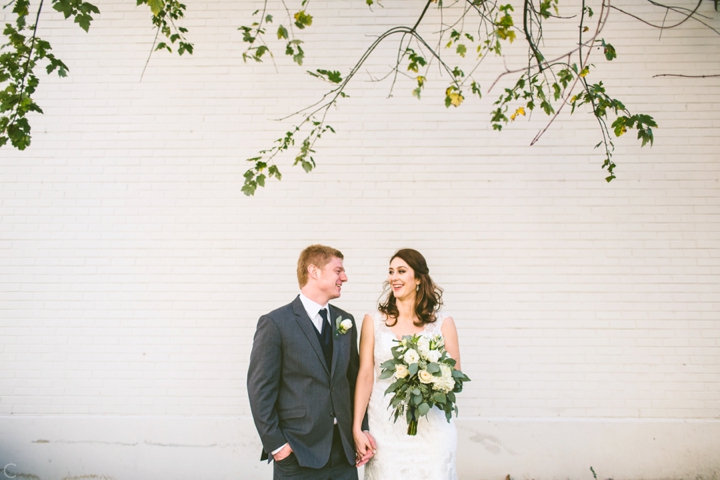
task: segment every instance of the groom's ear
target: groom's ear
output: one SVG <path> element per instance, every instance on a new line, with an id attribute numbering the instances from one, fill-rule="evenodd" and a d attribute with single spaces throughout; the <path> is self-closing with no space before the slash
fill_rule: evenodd
<path id="1" fill-rule="evenodd" d="M 308 277 L 317 280 L 319 276 L 319 270 L 316 265 L 312 264 L 311 264 L 307 266 L 308 273 Z"/>

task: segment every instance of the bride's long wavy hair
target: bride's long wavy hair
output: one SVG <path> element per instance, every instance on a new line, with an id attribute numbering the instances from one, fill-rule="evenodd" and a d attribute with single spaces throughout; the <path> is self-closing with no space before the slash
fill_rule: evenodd
<path id="1" fill-rule="evenodd" d="M 420 280 L 416 294 L 414 311 L 419 323 L 414 322 L 417 327 L 437 321 L 436 313 L 442 304 L 442 296 L 443 290 L 435 284 L 429 274 L 429 269 L 426 261 L 421 253 L 413 249 L 400 249 L 390 259 L 390 263 L 396 258 L 403 259 L 414 272 L 415 279 Z M 388 326 L 396 325 L 399 313 L 394 295 L 389 282 L 385 280 L 383 294 L 385 301 L 379 303 L 378 310 L 388 318 Z"/>

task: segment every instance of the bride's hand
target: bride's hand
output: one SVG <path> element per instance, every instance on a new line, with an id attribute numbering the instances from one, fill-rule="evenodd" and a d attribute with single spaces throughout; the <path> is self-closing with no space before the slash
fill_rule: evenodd
<path id="1" fill-rule="evenodd" d="M 374 439 L 370 433 L 366 431 L 354 431 L 353 433 L 355 444 L 357 457 L 356 466 L 358 467 L 362 466 L 370 460 L 374 456 L 377 447 Z"/>
<path id="2" fill-rule="evenodd" d="M 355 454 L 358 455 L 354 466 L 360 467 L 366 464 L 369 459 L 374 455 L 375 445 L 374 438 L 371 443 L 366 433 L 361 430 L 353 430 L 353 438 L 355 441 Z"/>

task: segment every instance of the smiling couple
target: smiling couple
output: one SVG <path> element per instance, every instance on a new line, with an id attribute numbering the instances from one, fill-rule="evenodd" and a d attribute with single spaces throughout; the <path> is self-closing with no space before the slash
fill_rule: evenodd
<path id="1" fill-rule="evenodd" d="M 248 391 L 252 413 L 263 447 L 261 460 L 274 460 L 274 479 L 333 480 L 358 480 L 357 468 L 370 461 L 365 470 L 365 479 L 407 478 L 456 479 L 455 464 L 457 437 L 454 423 L 448 422 L 440 410 L 434 408 L 423 421 L 417 436 L 408 437 L 405 422 L 392 423 L 384 392 L 388 383 L 374 379 L 379 364 L 392 356 L 390 349 L 397 338 L 418 333 L 443 336 L 448 353 L 459 362 L 458 338 L 453 319 L 440 312 L 442 290 L 433 283 L 424 258 L 419 252 L 409 249 L 400 250 L 391 258 L 387 286 L 387 298 L 373 314 L 366 315 L 363 322 L 359 354 L 357 328 L 353 316 L 328 302 L 341 296 L 342 284 L 348 280 L 343 264 L 343 253 L 333 248 L 321 245 L 311 245 L 301 252 L 298 262 L 297 275 L 301 292 L 291 303 L 260 317 L 254 339 L 247 380 Z"/>

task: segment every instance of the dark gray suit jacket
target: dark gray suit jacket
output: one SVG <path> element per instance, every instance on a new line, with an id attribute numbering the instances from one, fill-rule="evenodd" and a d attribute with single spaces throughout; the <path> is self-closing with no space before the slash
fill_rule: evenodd
<path id="1" fill-rule="evenodd" d="M 263 461 L 269 453 L 287 443 L 291 446 L 301 467 L 322 468 L 330 457 L 335 417 L 337 421 L 345 453 L 350 464 L 354 464 L 355 454 L 352 427 L 354 390 L 359 366 L 357 343 L 358 332 L 353 316 L 330 304 L 329 316 L 334 332 L 338 316 L 352 320 L 354 326 L 344 335 L 334 335 L 332 365 L 327 367 L 315 328 L 298 297 L 289 304 L 260 317 L 254 339 L 247 380 L 248 393 L 254 421 L 263 445 Z"/>

